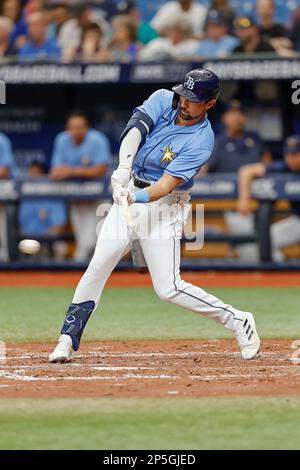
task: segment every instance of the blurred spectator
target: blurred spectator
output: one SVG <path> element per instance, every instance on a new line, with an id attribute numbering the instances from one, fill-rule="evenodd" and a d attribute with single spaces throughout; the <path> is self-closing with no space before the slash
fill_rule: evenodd
<path id="1" fill-rule="evenodd" d="M 63 200 L 41 198 L 43 199 L 27 199 L 20 204 L 19 211 L 19 223 L 21 234 L 26 237 L 30 236 L 49 235 L 59 235 L 65 233 L 68 221 L 68 217 L 66 205 Z M 46 173 L 46 169 L 44 165 L 38 162 L 33 162 L 28 169 L 27 175 L 31 178 L 36 178 L 43 177 Z M 60 258 L 64 256 L 67 248 L 65 243 L 56 241 L 52 246 L 56 258 Z"/>
<path id="2" fill-rule="evenodd" d="M 73 5 L 69 13 L 71 18 L 63 22 L 59 29 L 58 41 L 62 49 L 62 58 L 63 62 L 70 62 L 74 60 L 81 44 L 83 33 L 90 23 L 97 23 L 102 31 L 102 35 L 107 35 L 108 25 L 104 19 L 93 14 L 90 4 L 86 2 L 81 2 Z"/>
<path id="3" fill-rule="evenodd" d="M 15 50 L 12 46 L 10 40 L 10 36 L 13 29 L 13 22 L 9 18 L 2 16 L 0 16 L 0 60 L 2 58 L 1 57 L 12 56 L 16 54 Z"/>
<path id="4" fill-rule="evenodd" d="M 295 51 L 300 51 L 300 6 L 295 9 L 291 18 L 289 29 L 290 33 L 290 37 L 294 46 Z"/>
<path id="5" fill-rule="evenodd" d="M 37 12 L 31 14 L 27 17 L 28 33 L 29 41 L 22 47 L 19 50 L 18 56 L 22 59 L 40 60 L 49 59 L 58 59 L 60 56 L 60 49 L 55 39 L 47 39 L 46 34 L 46 24 L 45 19 L 42 13 Z"/>
<path id="6" fill-rule="evenodd" d="M 111 157 L 108 140 L 105 135 L 98 131 L 91 128 L 87 117 L 85 113 L 80 111 L 73 111 L 67 119 L 66 131 L 61 133 L 56 137 L 52 161 L 51 179 L 59 180 L 79 178 L 84 180 L 93 179 L 98 179 L 105 175 Z M 94 248 L 96 239 L 96 228 L 97 224 L 96 213 L 98 203 L 92 202 L 73 202 L 70 208 L 70 215 L 76 241 L 76 247 L 74 258 L 77 261 L 85 261 L 88 257 Z"/>
<path id="7" fill-rule="evenodd" d="M 0 178 L 8 178 L 17 176 L 17 167 L 15 163 L 12 149 L 10 141 L 8 137 L 0 132 Z"/>
<path id="8" fill-rule="evenodd" d="M 178 59 L 194 55 L 195 50 L 198 45 L 198 41 L 192 38 L 192 26 L 190 22 L 180 18 L 173 18 L 173 24 L 170 23 L 166 31 L 166 37 L 157 38 L 148 43 L 140 52 L 139 59 L 144 61 L 174 59 Z"/>
<path id="9" fill-rule="evenodd" d="M 72 61 L 75 57 L 81 41 L 83 30 L 91 21 L 91 17 L 92 13 L 90 5 L 83 3 L 73 5 L 71 12 L 71 18 L 63 22 L 59 29 L 58 41 L 62 49 L 62 60 L 66 62 Z"/>
<path id="10" fill-rule="evenodd" d="M 256 0 L 256 10 L 258 19 L 258 23 L 262 38 L 266 41 L 269 41 L 270 38 L 278 37 L 282 37 L 286 36 L 286 31 L 282 23 L 276 23 L 274 20 L 275 10 L 275 6 L 273 0 Z"/>
<path id="11" fill-rule="evenodd" d="M 210 172 L 237 172 L 241 166 L 252 163 L 256 163 L 261 161 L 270 162 L 272 158 L 270 152 L 266 148 L 258 134 L 246 130 L 247 115 L 241 104 L 238 100 L 232 100 L 229 104 L 227 109 L 222 116 L 222 122 L 224 127 L 224 131 L 216 137 L 214 150 L 208 162 L 208 168 Z"/>
<path id="12" fill-rule="evenodd" d="M 180 17 L 187 20 L 192 24 L 194 36 L 202 37 L 206 17 L 207 15 L 207 8 L 200 4 L 196 1 L 192 0 L 179 0 L 177 1 L 169 1 L 162 5 L 152 20 L 151 25 L 158 31 L 161 36 L 164 36 L 167 29 L 172 21 L 174 17 L 176 18 Z"/>
<path id="13" fill-rule="evenodd" d="M 135 24 L 125 15 L 118 15 L 113 18 L 112 23 L 112 38 L 110 43 L 108 47 L 111 58 L 111 60 L 118 61 L 133 61 L 137 59 L 138 54 L 140 47 L 137 41 L 137 28 Z"/>
<path id="14" fill-rule="evenodd" d="M 293 44 L 287 36 L 287 32 L 282 24 L 274 22 L 275 9 L 274 0 L 257 0 L 256 4 L 256 8 L 257 14 L 260 33 L 263 41 L 269 42 L 279 55 L 284 56 L 288 55 L 293 48 Z"/>
<path id="15" fill-rule="evenodd" d="M 15 177 L 17 173 L 17 168 L 15 164 L 12 150 L 10 141 L 4 134 L 0 133 L 0 179 L 5 179 Z M 0 204 L 0 261 L 8 261 L 7 236 L 6 217 L 5 208 Z"/>
<path id="16" fill-rule="evenodd" d="M 63 26 L 67 21 L 71 19 L 71 12 L 69 4 L 66 2 L 59 2 L 55 3 L 46 3 L 44 11 L 47 10 L 48 18 L 49 18 L 47 32 L 47 37 L 52 39 L 56 38 L 58 43 L 62 50 L 68 45 L 64 44 L 60 35 L 61 30 Z"/>
<path id="17" fill-rule="evenodd" d="M 241 44 L 235 48 L 233 52 L 238 53 L 244 53 L 248 54 L 261 52 L 270 53 L 275 51 L 269 42 L 264 41 L 260 33 L 259 28 L 250 17 L 238 17 L 234 22 L 235 31 L 237 36 L 240 40 Z"/>
<path id="18" fill-rule="evenodd" d="M 89 23 L 83 30 L 82 38 L 81 43 L 77 51 L 77 53 L 81 59 L 86 61 L 95 62 L 105 60 L 105 52 L 102 47 L 103 37 L 103 33 L 100 27 L 97 23 Z"/>
<path id="19" fill-rule="evenodd" d="M 220 57 L 225 57 L 231 54 L 234 48 L 239 44 L 239 40 L 235 37 L 228 34 L 228 26 L 224 17 L 216 10 L 210 10 L 207 17 L 206 21 L 205 30 L 205 39 L 201 40 L 196 49 L 194 53 L 202 57 L 207 57 L 211 58 Z"/>
<path id="20" fill-rule="evenodd" d="M 137 39 L 140 43 L 144 45 L 148 43 L 159 36 L 157 32 L 148 22 L 142 21 L 140 16 L 140 12 L 135 2 L 131 0 L 125 1 L 120 1 L 117 7 L 120 14 L 127 15 L 132 22 L 136 25 L 137 29 Z"/>
<path id="21" fill-rule="evenodd" d="M 269 151 L 265 146 L 257 133 L 247 131 L 245 128 L 246 122 L 246 114 L 239 101 L 232 101 L 222 117 L 222 121 L 224 126 L 224 132 L 217 136 L 213 153 L 208 162 L 208 171 L 216 173 L 237 173 L 241 167 L 252 163 L 265 162 L 271 162 L 272 156 Z M 237 235 L 244 235 L 254 233 L 254 219 L 253 215 L 242 216 L 238 212 L 232 211 L 225 211 L 224 216 L 230 234 Z M 248 244 L 238 245 L 236 248 L 240 258 L 247 259 L 258 259 L 257 247 L 254 243 Z"/>
<path id="22" fill-rule="evenodd" d="M 22 13 L 22 5 L 20 0 L 3 0 L 1 7 L 1 14 L 9 19 L 13 22 L 14 26 L 13 31 L 12 29 L 10 40 L 12 47 L 21 47 L 26 42 L 27 30 L 27 25 Z"/>
<path id="23" fill-rule="evenodd" d="M 262 163 L 258 163 L 253 165 L 249 165 L 242 168 L 239 173 L 239 196 L 237 208 L 242 215 L 247 216 L 251 211 L 251 184 L 254 179 L 258 177 L 268 176 L 272 177 L 276 173 L 284 173 L 297 175 L 300 182 L 300 137 L 297 135 L 286 138 L 284 145 L 284 161 L 277 161 L 267 166 Z M 300 242 L 300 201 L 295 201 L 291 200 L 290 204 L 293 215 L 288 217 L 283 220 L 276 222 L 271 225 L 271 237 L 273 256 L 273 261 L 281 261 L 285 258 L 280 249 L 292 244 Z"/>
<path id="24" fill-rule="evenodd" d="M 232 7 L 231 8 L 230 0 L 212 0 L 209 9 L 209 13 L 212 9 L 218 11 L 225 20 L 230 32 L 232 32 L 233 28 L 233 23 L 236 15 Z"/>

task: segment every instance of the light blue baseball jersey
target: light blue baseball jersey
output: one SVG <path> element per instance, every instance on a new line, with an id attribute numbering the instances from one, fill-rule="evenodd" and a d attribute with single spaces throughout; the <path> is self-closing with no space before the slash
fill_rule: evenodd
<path id="1" fill-rule="evenodd" d="M 67 209 L 64 201 L 54 200 L 27 200 L 21 203 L 19 211 L 19 222 L 22 233 L 41 235 L 46 235 L 53 226 L 60 225 L 65 225 L 68 220 Z"/>
<path id="2" fill-rule="evenodd" d="M 18 169 L 16 163 L 15 163 L 12 149 L 10 140 L 4 134 L 0 133 L 0 167 L 5 167 L 9 168 L 11 177 L 15 177 L 18 176 Z"/>
<path id="3" fill-rule="evenodd" d="M 144 144 L 137 153 L 133 163 L 133 170 L 138 177 L 148 180 L 157 181 L 165 173 L 185 180 L 177 188 L 181 190 L 187 190 L 193 186 L 193 179 L 200 169 L 208 160 L 212 152 L 214 145 L 214 134 L 206 115 L 200 123 L 190 126 L 178 126 L 175 122 L 179 109 L 173 109 L 172 105 L 174 94 L 172 91 L 161 89 L 152 94 L 141 106 L 135 109 L 135 111 L 140 111 L 146 114 L 150 117 L 154 124 Z"/>
<path id="4" fill-rule="evenodd" d="M 63 132 L 58 135 L 55 140 L 53 154 L 51 164 L 52 167 L 63 165 L 88 167 L 101 164 L 109 164 L 111 157 L 109 142 L 106 136 L 97 130 L 92 129 L 88 131 L 84 140 L 80 145 L 76 145 L 68 132 Z"/>

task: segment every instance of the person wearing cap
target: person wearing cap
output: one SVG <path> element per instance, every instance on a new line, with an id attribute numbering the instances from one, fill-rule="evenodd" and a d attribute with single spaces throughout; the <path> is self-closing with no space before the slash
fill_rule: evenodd
<path id="1" fill-rule="evenodd" d="M 239 172 L 239 196 L 237 204 L 237 210 L 244 215 L 251 213 L 251 185 L 254 179 L 259 177 L 268 176 L 272 177 L 275 173 L 288 174 L 294 174 L 300 179 L 300 135 L 292 135 L 285 139 L 283 153 L 285 158 L 280 161 L 276 161 L 268 165 L 262 163 L 258 163 L 242 167 Z M 275 222 L 271 226 L 271 237 L 273 260 L 280 261 L 285 259 L 281 249 L 285 247 L 300 241 L 300 201 L 290 200 L 290 207 L 292 214 L 283 220 Z"/>
<path id="2" fill-rule="evenodd" d="M 195 51 L 195 54 L 201 57 L 210 57 L 208 58 L 225 57 L 230 55 L 240 42 L 237 38 L 228 34 L 228 26 L 225 17 L 221 13 L 216 10 L 210 10 L 206 19 L 205 32 L 205 38 L 199 41 L 199 43 Z"/>
<path id="3" fill-rule="evenodd" d="M 236 36 L 240 39 L 240 44 L 232 51 L 235 53 L 244 53 L 248 54 L 265 52 L 263 53 L 274 53 L 275 49 L 271 45 L 269 42 L 265 41 L 262 37 L 258 26 L 251 17 L 237 17 L 234 21 L 234 28 Z"/>
<path id="4" fill-rule="evenodd" d="M 80 281 L 66 315 L 57 345 L 49 357 L 50 362 L 68 362 L 79 348 L 82 334 L 91 315 L 99 303 L 105 283 L 122 256 L 130 250 L 131 240 L 128 216 L 131 215 L 135 232 L 135 242 L 139 242 L 140 250 L 149 269 L 156 293 L 162 299 L 190 311 L 204 315 L 231 330 L 238 343 L 242 358 L 248 360 L 255 357 L 260 347 L 260 341 L 256 330 L 254 316 L 249 312 L 244 312 L 224 303 L 195 285 L 185 282 L 180 275 L 180 242 L 184 221 L 190 208 L 190 192 L 199 169 L 208 160 L 214 145 L 214 134 L 206 113 L 215 106 L 220 93 L 219 78 L 212 71 L 205 69 L 195 69 L 186 74 L 182 82 L 171 89 L 158 89 L 134 111 L 121 136 L 118 167 L 113 173 L 111 179 L 114 203 L 108 214 L 100 231 L 94 255 L 87 270 Z"/>
<path id="5" fill-rule="evenodd" d="M 230 33 L 232 33 L 233 29 L 233 22 L 236 16 L 235 10 L 233 8 L 230 0 L 211 0 L 209 7 L 208 13 L 208 15 L 211 10 L 215 10 L 217 11 L 224 17 L 229 28 Z"/>
<path id="6" fill-rule="evenodd" d="M 212 155 L 207 164 L 207 170 L 211 173 L 237 173 L 242 166 L 261 162 L 268 163 L 272 160 L 272 156 L 257 133 L 245 129 L 247 117 L 245 110 L 242 106 L 241 102 L 237 100 L 232 100 L 228 105 L 226 110 L 222 116 L 222 121 L 224 129 L 216 138 L 215 146 Z M 236 211 L 232 210 L 224 211 L 224 217 L 229 233 L 233 235 L 244 235 L 254 233 L 254 218 L 253 214 L 243 215 Z M 252 243 L 240 244 L 235 246 L 235 253 L 242 259 L 246 260 L 258 259 L 258 254 L 257 245 Z"/>
<path id="7" fill-rule="evenodd" d="M 246 164 L 257 163 L 261 161 L 268 163 L 272 160 L 272 156 L 257 133 L 246 129 L 247 117 L 246 111 L 242 104 L 239 100 L 231 100 L 227 105 L 226 109 L 222 116 L 223 131 L 216 137 L 214 150 L 207 164 L 209 172 L 220 173 L 236 173 L 240 167 Z"/>

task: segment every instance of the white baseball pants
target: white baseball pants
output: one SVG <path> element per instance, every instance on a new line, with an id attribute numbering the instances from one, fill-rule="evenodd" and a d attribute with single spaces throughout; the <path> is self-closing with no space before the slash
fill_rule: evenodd
<path id="1" fill-rule="evenodd" d="M 155 291 L 160 298 L 189 310 L 206 316 L 230 329 L 235 329 L 242 318 L 242 312 L 225 303 L 196 286 L 185 282 L 180 275 L 180 240 L 182 232 L 183 223 L 189 208 L 189 194 L 185 192 L 173 191 L 172 193 L 156 202 L 145 204 L 133 204 L 130 208 L 134 217 L 135 224 L 141 234 L 147 225 L 146 237 L 143 233 L 140 242 L 147 263 Z M 114 204 L 104 222 L 99 235 L 94 255 L 85 273 L 78 284 L 72 303 L 76 304 L 88 301 L 94 301 L 97 307 L 107 279 L 119 261 L 130 249 L 130 238 L 123 208 Z"/>

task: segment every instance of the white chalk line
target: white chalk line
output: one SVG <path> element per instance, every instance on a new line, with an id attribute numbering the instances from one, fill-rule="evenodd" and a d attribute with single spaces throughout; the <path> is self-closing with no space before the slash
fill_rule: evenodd
<path id="1" fill-rule="evenodd" d="M 109 376 L 91 376 L 83 377 L 77 376 L 55 377 L 37 377 L 25 375 L 21 375 L 16 373 L 7 372 L 0 372 L 0 377 L 8 379 L 16 380 L 21 381 L 55 381 L 55 382 L 69 380 L 79 380 L 83 381 L 100 380 L 105 380 L 142 379 L 148 379 L 152 380 L 161 379 L 166 379 L 171 380 L 180 378 L 178 376 L 162 375 L 153 375 L 133 374 L 129 374 L 118 376 L 111 375 Z"/>
<path id="2" fill-rule="evenodd" d="M 22 375 L 18 373 L 13 373 L 8 371 L 6 372 L 0 372 L 0 376 L 7 379 L 28 382 L 51 382 L 74 381 L 93 381 L 110 380 L 117 381 L 137 379 L 150 380 L 169 380 L 188 379 L 200 381 L 218 381 L 230 379 L 253 379 L 253 375 L 241 374 L 236 375 L 232 374 L 222 374 L 198 376 L 192 375 L 182 377 L 177 375 L 162 375 L 164 374 L 156 375 L 130 374 L 118 376 L 111 375 L 107 376 L 83 376 L 85 377 L 77 376 L 53 377 L 37 377 L 26 375 Z M 274 378 L 285 376 L 280 374 L 270 374 L 269 377 Z M 252 383 L 256 386 L 260 381 Z M 8 387 L 8 385 L 1 385 L 1 387 Z M 300 377 L 300 373 L 295 375 Z"/>
<path id="3" fill-rule="evenodd" d="M 26 375 L 26 368 L 31 370 L 45 368 L 50 370 L 63 371 L 67 369 L 81 367 L 85 370 L 114 371 L 130 371 L 157 370 L 158 367 L 120 366 L 100 366 L 97 364 L 83 364 L 71 362 L 67 364 L 59 364 L 54 365 L 49 363 L 28 365 L 0 365 L 0 377 L 13 380 L 42 382 L 40 381 L 52 381 L 79 380 L 83 381 L 100 380 L 130 380 L 135 379 L 154 380 L 165 379 L 174 380 L 181 378 L 203 381 L 212 381 L 228 379 L 249 378 L 253 377 L 253 370 L 261 366 L 253 363 L 253 365 L 247 364 L 248 374 L 213 374 L 182 376 L 174 375 L 153 375 L 135 374 L 96 376 L 74 376 L 54 377 L 48 376 L 40 377 L 35 377 L 31 375 Z M 118 352 L 114 353 L 98 352 L 81 353 L 75 356 L 75 360 L 97 357 L 98 358 L 134 358 L 167 357 L 174 358 L 202 356 L 213 357 L 239 357 L 239 353 L 226 351 L 221 352 L 209 351 L 186 351 L 181 352 L 164 353 L 160 352 L 134 352 L 124 353 Z M 36 354 L 30 354 L 26 353 L 19 356 L 14 356 L 6 358 L 10 361 L 17 360 L 37 360 L 48 357 L 48 353 Z M 269 365 L 263 364 L 264 369 L 272 368 L 279 372 L 276 374 L 268 374 L 268 377 L 280 377 L 284 376 L 286 372 L 291 370 L 289 365 Z M 279 353 L 271 352 L 266 352 L 259 355 L 259 359 L 266 358 L 276 357 Z M 200 363 L 196 365 L 192 364 L 191 366 L 200 368 L 206 372 L 215 368 L 212 366 L 205 366 Z M 160 371 L 165 370 L 170 371 L 170 366 L 164 367 L 159 366 Z M 225 366 L 228 371 L 236 369 L 236 365 L 232 366 Z M 277 358 L 276 361 L 288 361 L 287 357 Z M 15 369 L 14 373 L 6 369 Z M 257 370 L 257 373 L 265 371 Z M 300 374 L 293 374 L 294 377 Z M 9 385 L 2 385 L 3 388 Z M 173 365 L 177 370 L 177 365 Z M 59 365 L 60 369 L 56 369 Z"/>
<path id="4" fill-rule="evenodd" d="M 164 367 L 158 366 L 154 367 L 134 366 L 99 366 L 96 364 L 77 364 L 69 362 L 70 363 L 58 364 L 48 364 L 50 363 L 43 364 L 25 365 L 21 364 L 17 365 L 12 365 L 0 366 L 0 370 L 7 370 L 7 368 L 14 370 L 14 369 L 21 370 L 31 369 L 32 370 L 36 369 L 38 370 L 47 368 L 48 369 L 54 371 L 58 370 L 58 366 L 61 370 L 65 370 L 71 368 L 78 368 L 103 371 L 112 371 L 135 370 L 151 370 L 164 369 Z"/>
<path id="5" fill-rule="evenodd" d="M 39 370 L 44 369 L 40 372 L 47 371 L 61 371 L 63 372 L 72 368 L 87 370 L 112 371 L 119 371 L 140 370 L 138 371 L 147 370 L 163 370 L 178 369 L 178 363 L 173 365 L 145 366 L 100 366 L 97 364 L 86 364 L 67 362 L 69 363 L 57 364 L 49 364 L 51 363 L 28 365 L 21 364 L 15 365 L 7 365 L 0 366 L 0 371 L 15 370 L 15 371 L 24 372 L 27 370 Z M 250 376 L 254 371 L 259 374 L 268 371 L 268 369 L 280 371 L 291 371 L 291 363 L 281 365 L 265 364 L 262 366 L 255 364 L 247 364 L 247 369 Z M 217 368 L 213 365 L 207 366 L 200 363 L 198 364 L 193 364 L 187 367 L 198 367 L 202 370 L 212 370 Z M 236 370 L 237 365 L 226 365 L 225 367 L 227 371 Z M 263 369 L 259 370 L 261 366 Z M 292 369 L 296 371 L 296 368 Z"/>
<path id="6" fill-rule="evenodd" d="M 145 352 L 127 353 L 97 353 L 93 352 L 77 354 L 75 357 L 81 359 L 96 357 L 99 358 L 112 357 L 110 358 L 125 357 L 183 357 L 202 356 L 206 356 L 237 357 L 241 354 L 238 352 L 234 352 L 226 351 L 222 352 L 202 351 L 191 351 L 187 352 L 161 353 L 154 352 L 144 353 Z M 20 356 L 11 356 L 7 355 L 7 359 L 11 360 L 38 359 L 48 358 L 48 353 L 44 353 L 46 354 L 32 355 L 24 354 Z M 260 353 L 258 358 L 273 357 L 279 353 L 268 352 Z M 276 360 L 286 360 L 286 358 L 279 358 Z"/>

